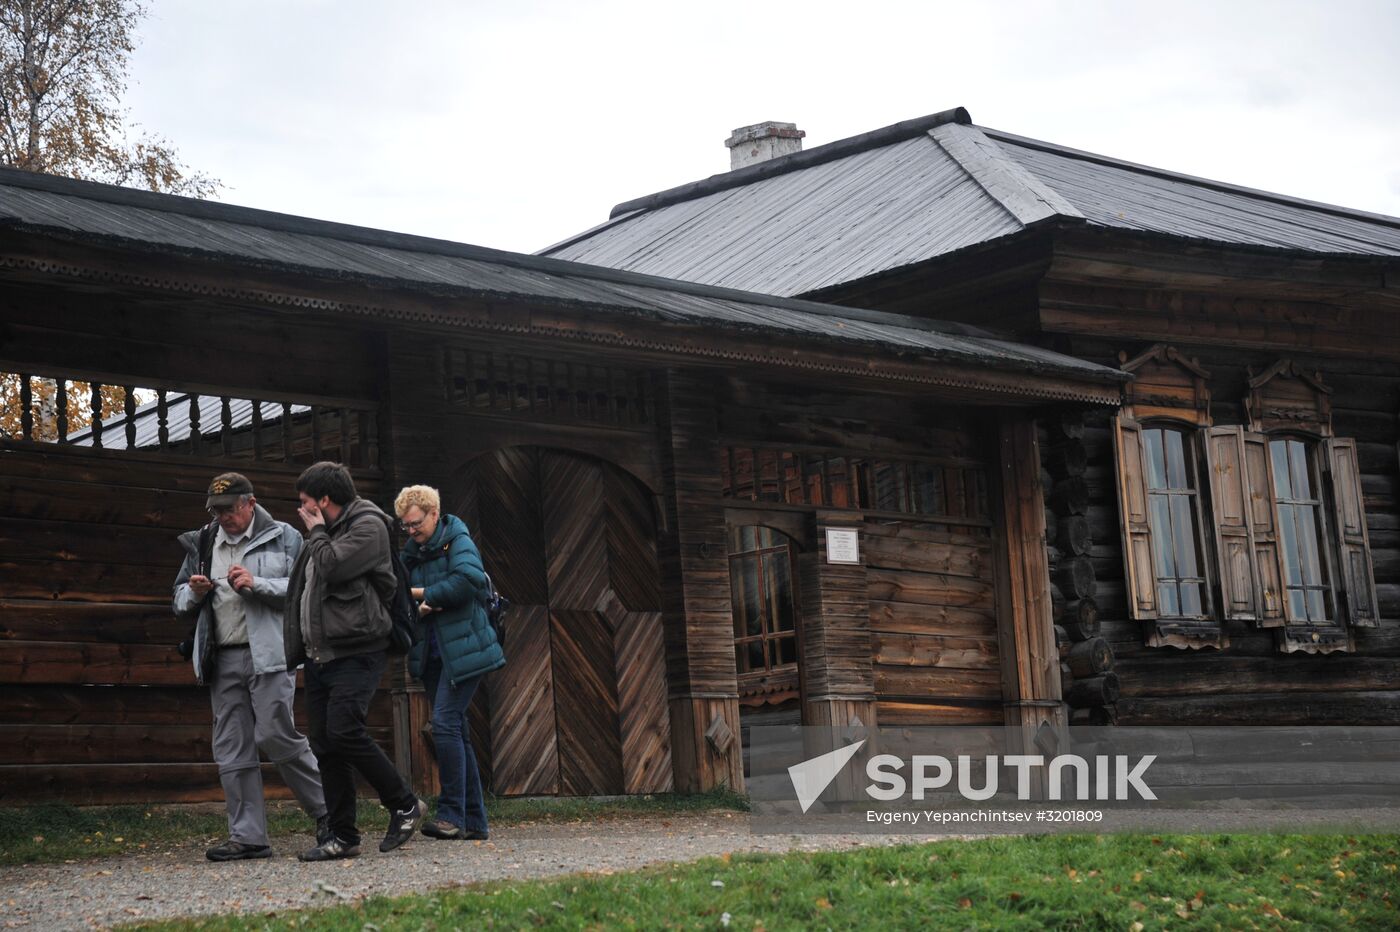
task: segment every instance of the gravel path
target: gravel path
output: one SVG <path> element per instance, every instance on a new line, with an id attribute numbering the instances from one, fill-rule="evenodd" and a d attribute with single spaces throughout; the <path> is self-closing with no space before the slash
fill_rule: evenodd
<path id="1" fill-rule="evenodd" d="M 417 836 L 400 850 L 383 856 L 377 850 L 377 837 L 366 837 L 365 853 L 353 860 L 307 865 L 295 860 L 295 852 L 313 843 L 309 837 L 274 838 L 274 856 L 266 860 L 214 864 L 203 859 L 203 841 L 163 851 L 74 863 L 0 868 L 0 928 L 87 929 L 146 919 L 225 912 L 267 913 L 333 904 L 371 895 L 400 894 L 480 881 L 542 877 L 585 871 L 621 871 L 659 862 L 685 861 L 730 852 L 825 850 L 923 841 L 919 836 L 830 835 L 796 836 L 750 834 L 746 813 L 714 812 L 657 816 L 623 816 L 582 823 L 513 825 L 494 829 L 490 842 L 444 842 Z"/>

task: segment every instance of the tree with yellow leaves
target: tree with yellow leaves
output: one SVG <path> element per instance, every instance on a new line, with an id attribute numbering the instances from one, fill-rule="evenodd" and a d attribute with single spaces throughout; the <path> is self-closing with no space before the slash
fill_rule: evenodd
<path id="1" fill-rule="evenodd" d="M 220 182 L 184 167 L 171 146 L 160 137 L 144 135 L 132 140 L 127 129 L 127 111 L 122 105 L 130 54 L 135 50 L 135 29 L 147 11 L 141 0 L 0 0 L 0 162 L 22 169 L 201 197 L 217 192 Z"/>
<path id="2" fill-rule="evenodd" d="M 145 134 L 132 139 L 122 101 L 130 55 L 136 47 L 135 29 L 148 11 L 142 0 L 0 0 L 0 161 L 9 167 L 199 197 L 209 196 L 221 187 L 217 180 L 188 169 L 165 140 Z M 32 378 L 29 383 L 31 439 L 58 439 L 58 387 L 52 379 Z M 22 386 L 18 373 L 0 373 L 0 435 L 16 438 L 22 435 Z M 65 410 L 70 433 L 90 424 L 92 409 L 88 382 L 69 382 Z M 120 413 L 125 407 L 125 391 L 118 387 L 103 386 L 99 393 L 103 419 Z"/>

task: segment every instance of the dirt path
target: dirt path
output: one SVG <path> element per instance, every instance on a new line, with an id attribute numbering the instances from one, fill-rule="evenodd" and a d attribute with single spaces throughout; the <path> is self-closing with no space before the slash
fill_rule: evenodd
<path id="1" fill-rule="evenodd" d="M 203 859 L 203 842 L 166 851 L 75 863 L 0 868 L 0 928 L 53 929 L 99 928 L 137 920 L 225 912 L 267 913 L 334 904 L 367 896 L 400 894 L 486 880 L 532 878 L 586 871 L 623 871 L 658 862 L 684 861 L 731 852 L 826 850 L 923 841 L 922 837 L 854 835 L 788 836 L 750 834 L 746 813 L 722 812 L 610 818 L 600 821 L 560 824 L 534 823 L 497 828 L 489 842 L 444 842 L 418 836 L 398 851 L 383 855 L 376 850 L 377 838 L 366 837 L 365 853 L 355 860 L 309 865 L 295 860 L 295 852 L 311 844 L 310 837 L 275 838 L 274 857 L 265 860 L 214 864 Z"/>

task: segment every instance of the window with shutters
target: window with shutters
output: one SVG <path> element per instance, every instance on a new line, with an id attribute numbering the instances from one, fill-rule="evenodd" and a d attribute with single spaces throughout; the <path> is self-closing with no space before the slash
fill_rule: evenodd
<path id="1" fill-rule="evenodd" d="M 1203 370 L 1168 347 L 1158 346 L 1123 366 L 1136 372 L 1143 384 L 1125 391 L 1125 404 L 1114 425 L 1125 574 L 1130 615 L 1145 623 L 1150 646 L 1227 646 L 1224 621 L 1238 621 L 1274 631 L 1280 651 L 1326 653 L 1353 649 L 1352 628 L 1378 625 L 1378 611 L 1355 441 L 1333 436 L 1328 390 L 1320 375 L 1283 360 L 1258 375 L 1250 372 L 1245 408 L 1249 426 L 1212 426 Z"/>
<path id="2" fill-rule="evenodd" d="M 1129 607 L 1134 618 L 1146 623 L 1148 644 L 1184 647 L 1225 646 L 1224 633 L 1213 604 L 1208 513 L 1201 475 L 1201 428 L 1209 425 L 1209 394 L 1204 384 L 1208 373 L 1170 347 L 1158 345 L 1131 361 L 1122 355 L 1123 368 L 1134 373 L 1136 380 L 1125 389 L 1125 405 L 1113 424 L 1120 495 L 1120 514 Z"/>

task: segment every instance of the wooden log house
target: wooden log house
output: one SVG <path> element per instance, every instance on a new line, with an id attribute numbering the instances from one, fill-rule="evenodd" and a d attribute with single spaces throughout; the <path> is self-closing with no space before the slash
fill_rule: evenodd
<path id="1" fill-rule="evenodd" d="M 169 614 L 170 587 L 181 556 L 175 535 L 205 522 L 203 491 L 211 475 L 234 467 L 248 474 L 274 516 L 295 522 L 293 480 L 307 464 L 326 457 L 349 464 L 363 494 L 386 506 L 402 484 L 431 483 L 473 530 L 499 587 L 515 603 L 504 630 L 509 664 L 490 678 L 472 711 L 474 738 L 492 791 L 501 794 L 612 794 L 743 786 L 742 731 L 755 720 L 832 724 L 1064 721 L 1052 612 L 1036 423 L 1113 410 L 1127 375 L 1118 369 L 991 337 L 975 327 L 752 293 L 0 169 L 0 361 L 7 417 L 0 468 L 0 804 L 218 799 L 207 699 L 173 646 L 186 634 Z M 393 668 L 372 712 L 372 727 L 423 791 L 434 791 L 424 696 Z M 857 531 L 857 562 L 831 562 L 829 531 Z"/>
<path id="2" fill-rule="evenodd" d="M 547 255 L 716 285 L 987 326 L 1001 334 L 1129 372 L 1120 408 L 1046 413 L 1038 425 L 1053 610 L 1072 722 L 1152 724 L 1400 722 L 1400 237 L 1400 220 L 1194 178 L 976 126 L 961 107 L 760 163 L 619 205 L 606 224 L 543 251 Z"/>

